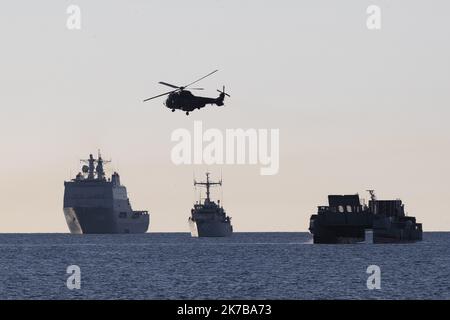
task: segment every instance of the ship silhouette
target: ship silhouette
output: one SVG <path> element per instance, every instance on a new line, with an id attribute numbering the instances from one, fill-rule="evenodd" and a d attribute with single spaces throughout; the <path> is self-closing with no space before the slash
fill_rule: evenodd
<path id="1" fill-rule="evenodd" d="M 204 186 L 206 189 L 206 197 L 203 203 L 197 202 L 191 210 L 191 215 L 188 220 L 189 225 L 192 237 L 222 237 L 231 236 L 233 232 L 233 228 L 231 224 L 231 218 L 228 216 L 223 208 L 220 204 L 220 200 L 216 203 L 210 199 L 210 188 L 213 186 L 222 186 L 222 179 L 218 182 L 211 182 L 209 179 L 209 173 L 206 173 L 206 182 L 198 182 L 194 180 L 194 186 Z"/>
<path id="2" fill-rule="evenodd" d="M 120 184 L 120 177 L 118 173 L 114 172 L 110 179 L 106 179 L 103 165 L 110 161 L 103 160 L 99 152 L 97 160 L 91 153 L 88 160 L 80 160 L 88 164 L 82 167 L 82 172 L 78 173 L 74 179 L 64 182 L 64 201 L 63 210 L 70 232 L 74 234 L 103 234 L 126 233 L 145 233 L 149 225 L 149 215 L 147 211 L 133 211 L 127 193 L 126 187 Z"/>
<path id="3" fill-rule="evenodd" d="M 368 190 L 371 196 L 368 205 L 361 204 L 358 194 L 354 195 L 328 195 L 329 206 L 319 206 L 317 214 L 313 214 L 310 219 L 310 225 L 309 229 L 313 236 L 313 243 L 333 244 L 338 243 L 355 243 L 365 241 L 365 231 L 369 229 L 373 229 L 373 243 L 397 243 L 418 241 L 422 240 L 422 224 L 416 222 L 415 217 L 411 217 L 406 215 L 402 201 L 398 199 L 394 200 L 378 200 L 375 195 L 374 190 Z"/>

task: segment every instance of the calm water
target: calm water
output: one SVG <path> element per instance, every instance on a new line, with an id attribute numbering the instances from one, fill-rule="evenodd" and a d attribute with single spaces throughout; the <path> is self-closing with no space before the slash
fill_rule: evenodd
<path id="1" fill-rule="evenodd" d="M 364 298 L 391 299 L 450 299 L 450 233 L 425 233 L 423 242 L 412 244 L 382 245 L 365 244 L 351 245 L 312 245 L 309 233 L 236 233 L 231 238 L 213 239 L 196 239 L 187 234 L 161 234 L 152 233 L 140 235 L 91 235 L 43 234 L 0 234 L 0 299 L 69 299 L 73 298 L 92 299 L 257 299 L 359 299 Z M 66 288 L 66 267 L 75 264 L 81 268 L 81 290 L 71 290 Z M 366 286 L 367 277 L 366 268 L 373 263 L 381 268 L 381 290 L 368 290 Z"/>

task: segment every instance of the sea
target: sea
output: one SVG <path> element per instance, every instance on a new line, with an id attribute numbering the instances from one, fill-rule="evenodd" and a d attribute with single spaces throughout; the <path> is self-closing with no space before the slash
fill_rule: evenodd
<path id="1" fill-rule="evenodd" d="M 230 238 L 191 238 L 189 233 L 155 233 L 119 235 L 25 234 L 0 234 L 0 299 L 220 299 L 450 299 L 450 232 L 425 232 L 423 241 L 409 244 L 375 244 L 369 243 L 334 245 L 313 245 L 311 235 L 307 233 L 234 233 Z"/>

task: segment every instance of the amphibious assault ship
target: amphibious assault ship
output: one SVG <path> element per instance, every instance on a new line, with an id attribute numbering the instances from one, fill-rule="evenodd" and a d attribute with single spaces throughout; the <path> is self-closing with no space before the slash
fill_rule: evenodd
<path id="1" fill-rule="evenodd" d="M 127 233 L 145 233 L 149 225 L 149 215 L 147 211 L 133 211 L 129 200 L 127 196 L 127 191 L 125 186 L 121 185 L 119 173 L 114 172 L 110 178 L 106 179 L 103 164 L 110 161 L 104 161 L 99 153 L 96 160 L 91 153 L 88 160 L 80 160 L 88 165 L 82 166 L 82 172 L 78 173 L 74 179 L 64 182 L 65 189 L 64 194 L 64 213 L 69 229 L 72 234 L 104 234 Z"/>
<path id="2" fill-rule="evenodd" d="M 194 179 L 194 186 L 200 185 L 206 187 L 206 199 L 204 199 L 204 203 L 201 203 L 201 200 L 195 204 L 193 209 L 191 211 L 191 215 L 188 220 L 192 238 L 193 237 L 222 237 L 231 236 L 233 231 L 231 223 L 231 218 L 227 216 L 225 211 L 220 204 L 220 200 L 216 203 L 210 199 L 210 186 L 222 185 L 222 179 L 218 182 L 210 182 L 209 177 L 209 173 L 206 173 L 206 182 L 196 182 Z"/>
<path id="3" fill-rule="evenodd" d="M 329 206 L 319 206 L 317 214 L 313 214 L 310 219 L 310 225 L 309 229 L 313 236 L 314 243 L 326 243 L 330 244 L 343 243 L 353 243 L 365 241 L 366 230 L 373 229 L 373 243 L 395 243 L 419 241 L 422 240 L 422 224 L 416 222 L 415 217 L 410 217 L 405 214 L 404 205 L 401 200 L 377 200 L 374 190 L 368 190 L 371 196 L 368 205 L 361 204 L 358 194 L 354 195 L 328 195 Z"/>

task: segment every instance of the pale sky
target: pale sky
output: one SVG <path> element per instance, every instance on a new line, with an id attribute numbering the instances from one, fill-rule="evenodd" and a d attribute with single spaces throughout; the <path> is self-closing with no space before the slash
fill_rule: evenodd
<path id="1" fill-rule="evenodd" d="M 63 182 L 79 172 L 79 160 L 100 148 L 105 158 L 113 158 L 112 169 L 118 170 L 135 210 L 145 209 L 151 212 L 150 232 L 188 231 L 187 220 L 195 198 L 192 184 L 193 172 L 200 179 L 207 168 L 215 178 L 223 174 L 223 202 L 236 231 L 305 231 L 317 206 L 326 204 L 328 194 L 359 194 L 367 199 L 366 188 L 376 189 L 379 198 L 402 198 L 408 212 L 422 222 L 426 231 L 450 229 L 449 199 L 450 195 L 450 128 L 448 124 L 450 95 L 450 26 L 448 1 L 331 1 L 262 1 L 212 0 L 192 1 L 13 1 L 3 5 L 0 11 L 0 115 L 1 179 L 0 232 L 68 232 L 62 210 Z M 176 166 L 170 161 L 171 133 L 178 128 L 193 129 L 194 120 L 201 120 L 206 128 L 231 129 L 280 129 L 280 172 L 274 176 L 260 176 L 258 165 Z M 208 107 L 189 116 L 164 108 L 162 98 L 144 104 L 141 99 L 167 91 L 158 81 L 185 84 L 215 69 L 221 70 L 199 84 L 207 89 L 202 94 L 217 97 L 216 90 L 225 84 L 231 96 L 224 107 Z M 81 7 L 81 30 L 68 30 L 66 9 L 71 3 Z M 381 30 L 368 30 L 366 8 L 374 4 L 381 8 Z"/>

